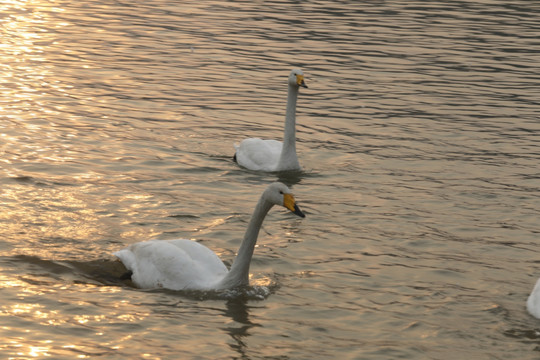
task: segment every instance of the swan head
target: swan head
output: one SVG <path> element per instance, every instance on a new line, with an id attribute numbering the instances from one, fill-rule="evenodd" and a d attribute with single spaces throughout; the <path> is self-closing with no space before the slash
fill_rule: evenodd
<path id="1" fill-rule="evenodd" d="M 293 69 L 290 74 L 289 77 L 289 84 L 290 86 L 301 87 L 307 88 L 307 85 L 305 84 L 303 71 L 299 69 Z"/>
<path id="2" fill-rule="evenodd" d="M 293 195 L 288 187 L 282 183 L 276 182 L 268 186 L 263 195 L 266 201 L 267 201 L 274 205 L 278 205 L 282 206 L 286 208 L 295 214 L 301 217 L 305 217 L 305 215 L 300 209 L 296 203 Z"/>

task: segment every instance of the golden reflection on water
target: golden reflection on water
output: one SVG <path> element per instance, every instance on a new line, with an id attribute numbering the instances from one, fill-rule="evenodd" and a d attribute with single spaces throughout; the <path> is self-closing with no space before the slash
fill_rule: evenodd
<path id="1" fill-rule="evenodd" d="M 129 304 L 126 300 L 114 301 L 107 313 L 92 313 L 87 303 L 82 301 L 72 304 L 68 308 L 48 309 L 57 305 L 45 302 L 32 302 L 35 296 L 41 296 L 44 292 L 53 293 L 59 290 L 66 291 L 73 287 L 76 292 L 86 292 L 91 293 L 96 290 L 101 293 L 115 293 L 123 291 L 118 287 L 106 287 L 87 284 L 57 285 L 46 286 L 33 284 L 28 275 L 23 278 L 11 277 L 4 275 L 0 275 L 0 290 L 14 291 L 16 296 L 20 301 L 0 306 L 0 319 L 14 317 L 23 319 L 30 324 L 32 328 L 2 326 L 2 330 L 13 335 L 4 338 L 0 345 L 0 353 L 14 355 L 18 357 L 46 357 L 62 355 L 67 357 L 86 358 L 93 356 L 84 345 L 66 344 L 60 344 L 54 337 L 54 329 L 75 326 L 83 326 L 93 332 L 95 336 L 105 336 L 104 332 L 100 330 L 103 323 L 137 323 L 149 316 L 149 313 L 134 313 L 126 314 L 125 309 Z M 130 334 L 121 339 L 103 339 L 102 345 L 111 349 L 120 349 L 123 341 L 129 340 Z M 52 328 L 44 332 L 50 334 L 51 339 L 35 338 L 33 333 L 38 325 Z"/>
<path id="2" fill-rule="evenodd" d="M 63 92 L 64 87 L 55 77 L 53 73 L 54 63 L 51 58 L 52 48 L 57 37 L 56 30 L 67 25 L 64 21 L 60 21 L 53 15 L 64 11 L 55 5 L 55 1 L 44 1 L 29 0 L 25 1 L 3 1 L 0 5 L 0 55 L 2 59 L 0 66 L 0 138 L 4 143 L 7 150 L 2 157 L 2 161 L 7 164 L 12 163 L 16 160 L 26 162 L 40 158 L 44 161 L 66 161 L 65 154 L 60 154 L 60 147 L 51 152 L 47 145 L 55 139 L 50 135 L 51 130 L 43 131 L 43 125 L 48 124 L 47 118 L 59 113 L 44 100 L 54 92 Z M 2 170 L 9 172 L 9 168 Z"/>
<path id="3" fill-rule="evenodd" d="M 35 98 L 40 96 L 43 89 L 47 84 L 47 78 L 50 74 L 50 66 L 47 62 L 47 45 L 52 43 L 54 38 L 53 29 L 65 25 L 64 23 L 51 23 L 50 13 L 59 12 L 63 10 L 53 6 L 54 2 L 48 1 L 30 1 L 5 1 L 0 4 L 0 13 L 5 15 L 0 20 L 2 28 L 0 35 L 0 51 L 2 55 L 2 63 L 0 69 L 0 91 L 1 97 L 18 107 L 20 111 L 26 110 L 31 112 L 36 111 L 33 107 Z M 0 109 L 4 111 L 12 110 L 13 105 L 7 108 L 3 104 Z M 7 114 L 2 115 L 13 116 L 17 114 Z"/>
<path id="4" fill-rule="evenodd" d="M 95 209 L 90 209 L 80 193 L 85 191 L 81 188 L 36 186 L 32 184 L 21 184 L 11 186 L 3 191 L 0 201 L 0 222 L 6 231 L 12 234 L 17 234 L 27 240 L 36 238 L 43 240 L 38 249 L 19 249 L 26 254 L 32 254 L 38 250 L 42 256 L 46 250 L 46 239 L 58 238 L 73 239 L 85 239 L 94 235 L 100 231 L 95 226 L 98 217 L 95 213 Z"/>
<path id="5" fill-rule="evenodd" d="M 2 59 L 0 66 L 0 131 L 1 173 L 8 179 L 14 179 L 9 185 L 0 190 L 0 223 L 8 233 L 14 234 L 13 243 L 18 244 L 16 237 L 38 239 L 40 248 L 33 248 L 31 240 L 28 249 L 18 249 L 27 255 L 39 251 L 45 258 L 48 244 L 42 239 L 53 238 L 78 239 L 91 239 L 99 236 L 99 228 L 96 224 L 100 217 L 97 213 L 100 204 L 89 204 L 89 192 L 93 190 L 91 183 L 99 180 L 102 176 L 88 169 L 87 164 L 80 164 L 80 152 L 70 140 L 84 130 L 84 125 L 76 121 L 75 116 L 62 110 L 65 106 L 64 101 L 48 101 L 52 99 L 64 99 L 69 95 L 70 85 L 63 83 L 62 77 L 54 73 L 60 71 L 63 57 L 69 50 L 61 42 L 60 29 L 70 25 L 60 14 L 65 12 L 56 1 L 21 0 L 17 1 L 1 1 L 0 6 L 0 55 Z M 71 126 L 64 126 L 60 132 L 55 123 L 60 116 L 65 121 L 71 121 Z M 66 185 L 62 186 L 50 186 L 55 180 Z M 63 251 L 70 252 L 70 244 L 66 243 Z M 39 174 L 36 181 L 31 180 L 35 173 Z M 81 187 L 68 187 L 74 182 Z M 45 180 L 41 183 L 41 174 L 45 174 Z"/>
<path id="6" fill-rule="evenodd" d="M 0 345 L 0 352 L 4 353 L 10 351 L 18 356 L 28 356 L 33 357 L 50 356 L 49 352 L 51 348 L 50 344 L 54 341 L 50 340 L 33 341 L 19 335 L 31 333 L 31 329 L 14 329 L 8 326 L 1 327 L 6 331 L 13 332 L 14 336 L 5 339 Z M 51 321 L 51 317 L 57 313 L 56 311 L 46 312 L 43 305 L 36 303 L 26 303 L 22 302 L 13 304 L 0 306 L 0 317 L 13 316 L 33 320 L 42 324 L 51 325 L 56 325 Z M 28 286 L 23 281 L 5 276 L 0 276 L 0 289 L 11 288 L 18 288 L 20 291 L 18 296 L 22 298 L 29 293 L 33 293 L 32 286 Z"/>

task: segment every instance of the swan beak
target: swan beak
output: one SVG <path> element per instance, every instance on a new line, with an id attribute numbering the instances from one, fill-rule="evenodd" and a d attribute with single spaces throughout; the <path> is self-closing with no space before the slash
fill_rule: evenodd
<path id="1" fill-rule="evenodd" d="M 305 217 L 305 215 L 296 204 L 294 198 L 292 194 L 284 194 L 284 202 L 283 202 L 285 207 L 295 214 L 303 218 Z"/>
<path id="2" fill-rule="evenodd" d="M 297 85 L 300 86 L 305 87 L 303 88 L 307 88 L 309 87 L 305 84 L 304 77 L 303 75 L 296 75 L 297 79 Z"/>

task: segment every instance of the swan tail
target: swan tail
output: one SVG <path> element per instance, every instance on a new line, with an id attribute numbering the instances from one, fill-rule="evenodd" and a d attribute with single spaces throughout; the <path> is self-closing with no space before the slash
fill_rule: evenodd
<path id="1" fill-rule="evenodd" d="M 240 147 L 240 144 L 236 143 L 233 144 L 233 145 L 235 149 L 235 152 L 233 156 L 233 161 L 236 163 L 238 163 L 237 158 L 237 153 Z"/>
<path id="2" fill-rule="evenodd" d="M 120 280 L 131 280 L 132 278 L 133 272 L 130 270 L 124 273 L 124 274 L 120 276 Z"/>

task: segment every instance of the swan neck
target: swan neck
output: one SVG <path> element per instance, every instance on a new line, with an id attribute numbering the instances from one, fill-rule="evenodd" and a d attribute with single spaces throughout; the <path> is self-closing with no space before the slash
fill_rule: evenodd
<path id="1" fill-rule="evenodd" d="M 266 215 L 272 206 L 273 205 L 261 197 L 254 211 L 249 223 L 236 257 L 229 272 L 221 283 L 221 288 L 230 288 L 245 285 L 249 285 L 249 270 L 251 261 L 261 226 Z"/>
<path id="2" fill-rule="evenodd" d="M 288 90 L 285 124 L 284 132 L 282 154 L 281 152 L 279 163 L 280 165 L 278 170 L 284 170 L 298 168 L 299 166 L 296 153 L 296 136 L 295 132 L 296 124 L 296 107 L 298 95 L 298 87 L 289 85 Z"/>

